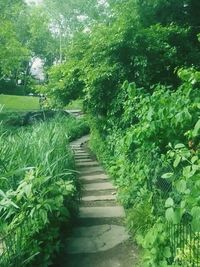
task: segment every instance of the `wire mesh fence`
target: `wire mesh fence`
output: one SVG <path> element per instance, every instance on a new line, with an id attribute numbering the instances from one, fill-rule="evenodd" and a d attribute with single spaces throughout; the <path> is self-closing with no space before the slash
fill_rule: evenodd
<path id="1" fill-rule="evenodd" d="M 30 233 L 31 233 L 32 225 L 33 227 L 31 220 L 26 220 L 12 229 L 8 230 L 5 234 L 1 233 L 0 242 L 0 266 L 3 267 L 24 267 L 29 266 L 29 264 L 33 258 L 37 255 L 37 253 L 34 248 L 34 240 Z"/>
<path id="2" fill-rule="evenodd" d="M 169 223 L 166 218 L 167 233 L 170 249 L 171 247 L 171 258 L 169 259 L 169 263 L 171 266 L 194 267 L 200 267 L 200 232 L 193 232 L 191 224 L 191 216 L 189 213 L 183 215 L 181 222 L 177 224 Z M 152 201 L 156 215 L 160 212 L 163 214 L 163 212 L 165 209 L 165 201 L 169 198 L 173 191 L 173 187 L 171 183 L 165 179 L 160 178 L 160 179 L 153 183 L 148 186 L 150 191 L 154 193 Z"/>
<path id="3" fill-rule="evenodd" d="M 186 223 L 187 224 L 181 223 L 174 225 L 170 223 L 168 225 L 168 232 L 170 243 L 173 262 L 175 262 L 178 266 L 191 267 L 199 267 L 200 265 L 200 232 L 193 233 L 191 225 L 192 224 Z"/>

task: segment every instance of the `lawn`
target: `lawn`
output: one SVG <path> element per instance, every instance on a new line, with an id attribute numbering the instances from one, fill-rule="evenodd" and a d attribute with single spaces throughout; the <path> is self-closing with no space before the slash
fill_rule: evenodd
<path id="1" fill-rule="evenodd" d="M 1 94 L 0 94 L 0 121 L 4 121 L 11 117 L 11 116 L 19 114 L 19 115 L 25 112 L 37 110 L 39 110 L 39 97 L 27 96 L 5 95 Z M 77 101 L 72 101 L 70 104 L 65 107 L 65 109 L 82 109 L 82 100 L 75 100 Z"/>
<path id="2" fill-rule="evenodd" d="M 2 112 L 17 112 L 34 110 L 38 110 L 39 108 L 39 102 L 38 97 L 26 96 L 22 96 L 4 95 L 0 95 L 0 104 L 1 108 L 3 106 Z"/>
<path id="3" fill-rule="evenodd" d="M 3 106 L 3 112 L 13 112 L 13 111 L 17 112 L 26 111 L 35 110 L 39 109 L 39 101 L 38 97 L 26 96 L 22 96 L 6 95 L 2 95 L 4 94 L 0 95 L 0 107 Z M 64 108 L 68 109 L 82 109 L 83 103 L 82 105 L 82 100 L 75 100 L 77 101 L 72 101 L 72 102 Z"/>

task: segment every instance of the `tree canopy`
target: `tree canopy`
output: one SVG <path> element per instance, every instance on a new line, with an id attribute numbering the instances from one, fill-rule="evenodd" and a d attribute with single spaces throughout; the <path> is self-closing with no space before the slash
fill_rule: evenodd
<path id="1" fill-rule="evenodd" d="M 198 37 L 200 21 L 199 1 L 195 0 L 158 0 L 154 1 L 136 0 L 121 0 L 115 1 L 111 0 L 103 1 L 95 0 L 79 1 L 59 1 L 45 0 L 39 5 L 27 5 L 22 1 L 5 1 L 0 2 L 3 16 L 1 22 L 0 65 L 1 79 L 23 79 L 25 73 L 29 75 L 31 58 L 38 57 L 42 59 L 45 65 L 47 83 L 45 91 L 63 103 L 84 94 L 89 99 L 94 94 L 94 102 L 103 103 L 102 106 L 106 106 L 106 101 L 116 93 L 124 80 L 133 81 L 140 87 L 150 90 L 151 86 L 158 83 L 176 87 L 180 82 L 175 72 L 176 68 L 194 66 L 199 67 L 199 46 Z"/>
<path id="2" fill-rule="evenodd" d="M 69 101 L 77 97 L 77 90 L 84 93 L 86 99 L 90 99 L 89 104 L 94 106 L 96 111 L 105 113 L 111 100 L 125 80 L 136 83 L 136 85 L 150 91 L 153 85 L 160 83 L 164 85 L 176 87 L 179 85 L 180 81 L 176 73 L 177 68 L 194 66 L 199 67 L 199 44 L 197 35 L 200 23 L 199 18 L 196 14 L 198 5 L 198 1 L 185 1 L 181 0 L 177 1 L 171 0 L 143 1 L 139 0 L 131 1 L 119 0 L 121 1 L 106 1 L 104 4 L 104 19 L 97 19 L 91 24 L 82 23 L 82 28 L 77 27 L 78 31 L 74 30 L 63 50 L 64 63 L 58 66 L 53 66 L 49 73 L 49 81 L 46 90 L 50 95 L 55 96 L 64 102 Z M 86 15 L 91 21 L 94 19 L 92 10 L 88 10 Z"/>

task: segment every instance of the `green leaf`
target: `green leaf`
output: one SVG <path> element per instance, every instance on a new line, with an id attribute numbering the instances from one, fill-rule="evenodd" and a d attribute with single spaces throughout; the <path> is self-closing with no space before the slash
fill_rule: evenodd
<path id="1" fill-rule="evenodd" d="M 167 179 L 171 178 L 174 174 L 175 173 L 166 173 L 161 176 L 161 177 L 165 179 Z"/>
<path id="2" fill-rule="evenodd" d="M 200 207 L 196 206 L 197 207 L 193 207 L 191 211 L 191 215 L 193 216 L 192 225 L 192 227 L 193 231 L 198 232 L 200 231 L 200 222 L 199 224 L 200 218 Z"/>
<path id="3" fill-rule="evenodd" d="M 173 164 L 174 168 L 176 168 L 179 164 L 181 160 L 181 157 L 178 155 L 177 155 L 175 160 Z"/>
<path id="4" fill-rule="evenodd" d="M 185 148 L 185 145 L 181 143 L 180 143 L 176 145 L 175 144 L 175 149 Z"/>
<path id="5" fill-rule="evenodd" d="M 170 208 L 168 207 L 173 207 L 174 206 L 174 202 L 172 198 L 168 198 L 165 203 L 165 207 Z"/>
<path id="6" fill-rule="evenodd" d="M 24 187 L 24 191 L 27 197 L 30 197 L 31 196 L 32 184 L 28 184 Z"/>
<path id="7" fill-rule="evenodd" d="M 171 251 L 170 247 L 165 247 L 164 250 L 163 254 L 166 258 L 170 258 L 171 256 Z"/>
<path id="8" fill-rule="evenodd" d="M 0 191 L 0 196 L 4 197 L 2 198 L 7 198 L 6 194 L 1 190 Z"/>
<path id="9" fill-rule="evenodd" d="M 186 205 L 186 203 L 183 199 L 183 201 L 181 201 L 180 207 L 184 209 Z"/>
<path id="10" fill-rule="evenodd" d="M 193 137 L 197 137 L 199 135 L 200 127 L 200 118 L 195 125 L 194 129 L 192 135 L 193 133 Z"/>
<path id="11" fill-rule="evenodd" d="M 168 222 L 173 222 L 174 212 L 173 208 L 171 207 L 167 209 L 165 213 L 165 216 Z"/>
<path id="12" fill-rule="evenodd" d="M 172 208 L 168 208 L 165 213 L 165 218 L 166 216 L 167 221 L 171 222 L 175 224 L 178 224 L 180 222 L 184 209 L 177 209 L 174 211 L 175 210 L 171 207 Z"/>
<path id="13" fill-rule="evenodd" d="M 187 166 L 183 168 L 183 176 L 187 178 L 189 178 L 193 175 L 191 171 L 191 166 Z"/>
<path id="14" fill-rule="evenodd" d="M 194 217 L 200 217 L 200 207 L 196 206 L 194 207 L 193 207 L 191 211 L 191 215 Z"/>
<path id="15" fill-rule="evenodd" d="M 184 193 L 186 191 L 187 187 L 186 181 L 185 180 L 181 180 L 176 183 L 176 188 L 179 193 Z"/>
<path id="16" fill-rule="evenodd" d="M 198 157 L 197 156 L 193 156 L 191 160 L 192 163 L 195 163 L 198 159 Z"/>

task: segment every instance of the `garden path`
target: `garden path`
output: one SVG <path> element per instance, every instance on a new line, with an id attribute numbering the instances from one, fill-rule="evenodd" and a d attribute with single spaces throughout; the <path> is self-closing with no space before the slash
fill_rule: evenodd
<path id="1" fill-rule="evenodd" d="M 83 191 L 79 215 L 78 224 L 74 229 L 71 236 L 68 238 L 66 248 L 66 264 L 64 263 L 62 267 L 130 267 L 136 266 L 137 256 L 137 248 L 130 242 L 128 234 L 123 226 L 124 210 L 116 201 L 116 188 L 113 186 L 104 170 L 97 161 L 92 158 L 87 148 L 84 144 L 88 141 L 88 136 L 85 136 L 71 143 L 71 146 L 74 152 L 77 170 L 79 171 L 79 178 L 82 182 L 83 186 Z"/>

